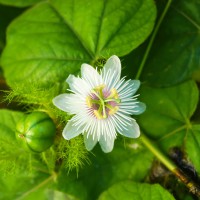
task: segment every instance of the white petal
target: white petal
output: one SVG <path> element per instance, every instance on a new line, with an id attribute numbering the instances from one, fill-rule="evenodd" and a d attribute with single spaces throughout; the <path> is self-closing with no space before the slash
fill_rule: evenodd
<path id="1" fill-rule="evenodd" d="M 146 109 L 146 105 L 144 103 L 132 100 L 133 101 L 128 102 L 124 102 L 120 103 L 119 110 L 121 112 L 128 115 L 138 115 L 143 113 Z"/>
<path id="2" fill-rule="evenodd" d="M 138 101 L 137 106 L 134 110 L 134 112 L 132 112 L 132 114 L 137 115 L 142 114 L 146 109 L 146 105 L 144 103 L 140 102 L 139 103 Z"/>
<path id="3" fill-rule="evenodd" d="M 93 149 L 97 142 L 97 137 L 94 137 L 94 136 L 90 134 L 84 133 L 84 142 L 87 150 L 90 151 Z"/>
<path id="4" fill-rule="evenodd" d="M 121 130 L 117 128 L 117 130 L 121 135 L 131 138 L 136 138 L 140 136 L 140 131 L 139 127 L 137 123 L 133 118 L 132 121 L 131 125 L 127 125 L 125 130 L 124 126 L 123 128 L 122 126 L 122 130 Z"/>
<path id="5" fill-rule="evenodd" d="M 112 151 L 113 150 L 115 137 L 107 137 L 101 136 L 100 140 L 99 141 L 101 148 L 105 153 L 108 153 Z"/>
<path id="6" fill-rule="evenodd" d="M 82 128 L 78 128 L 77 126 L 74 126 L 74 123 L 73 118 L 69 121 L 68 122 L 64 129 L 62 133 L 63 137 L 67 140 L 69 140 L 77 136 L 82 133 Z"/>
<path id="7" fill-rule="evenodd" d="M 98 72 L 91 66 L 87 64 L 82 64 L 81 69 L 81 74 L 83 79 L 88 83 L 89 83 L 92 88 L 99 86 L 101 83 L 102 85 L 102 79 Z"/>
<path id="8" fill-rule="evenodd" d="M 78 95 L 74 94 L 70 94 L 64 93 L 66 94 L 62 94 L 57 96 L 53 99 L 53 104 L 61 110 L 67 112 L 71 114 L 75 114 L 79 112 L 83 107 L 83 105 L 84 101 L 82 100 L 81 99 Z"/>
<path id="9" fill-rule="evenodd" d="M 110 116 L 110 120 L 111 119 L 113 124 L 114 124 L 117 131 L 117 132 L 121 132 L 126 129 L 128 129 L 126 128 L 132 124 L 132 119 L 133 118 L 129 117 L 129 120 L 125 119 L 120 116 L 116 114 L 112 116 Z"/>
<path id="10" fill-rule="evenodd" d="M 125 98 L 129 98 L 133 96 L 136 92 L 140 86 L 140 81 L 138 80 L 129 80 L 124 82 L 120 85 L 116 86 L 116 88 L 120 97 L 120 98 L 124 99 Z"/>
<path id="11" fill-rule="evenodd" d="M 114 84 L 115 85 L 120 79 L 121 73 L 121 64 L 120 59 L 116 56 L 114 55 L 110 57 L 107 61 L 103 68 L 102 72 L 102 76 L 104 81 L 108 88 L 112 88 Z"/>
<path id="12" fill-rule="evenodd" d="M 86 81 L 80 78 L 78 78 L 73 75 L 69 75 L 66 81 L 69 85 L 69 86 L 72 91 L 72 92 L 86 96 L 89 94 L 92 88 L 90 86 Z"/>

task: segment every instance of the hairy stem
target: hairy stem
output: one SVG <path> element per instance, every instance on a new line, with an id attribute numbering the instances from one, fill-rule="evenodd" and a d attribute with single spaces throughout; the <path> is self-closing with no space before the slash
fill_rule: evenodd
<path id="1" fill-rule="evenodd" d="M 141 140 L 146 147 L 147 148 L 154 154 L 161 163 L 177 177 L 189 190 L 191 192 L 198 197 L 200 197 L 200 186 L 195 183 L 191 178 L 180 169 L 176 166 L 176 164 L 171 161 L 166 155 L 161 152 L 159 148 L 142 133 L 140 139 L 141 137 Z"/>
<path id="2" fill-rule="evenodd" d="M 163 20 L 171 4 L 172 0 L 168 0 L 168 1 L 164 9 L 164 10 L 161 15 L 158 21 L 152 34 L 148 45 L 144 55 L 141 63 L 137 72 L 135 79 L 139 79 L 145 64 L 147 59 L 152 46 L 156 35 Z"/>

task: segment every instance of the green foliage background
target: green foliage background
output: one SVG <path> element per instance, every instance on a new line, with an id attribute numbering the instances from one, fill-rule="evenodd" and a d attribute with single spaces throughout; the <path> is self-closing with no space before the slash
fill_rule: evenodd
<path id="1" fill-rule="evenodd" d="M 159 0 L 155 1 L 151 0 L 53 0 L 44 1 L 38 0 L 0 0 L 0 50 L 1 56 L 0 87 L 8 92 L 0 94 L 1 99 L 7 100 L 1 104 L 0 117 L 0 199 L 4 200 L 19 199 L 24 200 L 39 199 L 58 200 L 66 199 L 73 200 L 77 199 L 90 200 L 96 199 L 105 200 L 115 199 L 154 200 L 188 200 L 197 199 L 184 188 L 165 168 L 155 161 L 154 155 L 145 148 L 139 139 L 117 138 L 114 149 L 110 154 L 104 154 L 97 145 L 92 152 L 87 152 L 84 146 L 82 136 L 66 142 L 61 136 L 61 131 L 70 117 L 63 112 L 56 109 L 52 104 L 53 97 L 66 91 L 68 86 L 65 81 L 69 74 L 78 74 L 82 63 L 87 63 L 97 67 L 100 59 L 106 59 L 115 54 L 121 58 L 123 69 L 122 74 L 132 79 L 139 78 L 142 82 L 139 99 L 147 104 L 147 111 L 136 118 L 144 134 L 153 140 L 167 156 L 173 147 L 179 147 L 184 153 L 184 162 L 199 174 L 200 170 L 200 162 L 199 158 L 200 148 L 199 85 L 200 79 L 200 0 L 180 0 L 172 2 L 151 46 L 149 54 L 140 77 L 138 73 L 146 51 L 166 6 L 171 1 Z M 35 110 L 45 111 L 53 118 L 57 127 L 57 133 L 55 144 L 48 150 L 40 154 L 34 154 L 23 149 L 15 139 L 15 125 L 25 114 Z"/>

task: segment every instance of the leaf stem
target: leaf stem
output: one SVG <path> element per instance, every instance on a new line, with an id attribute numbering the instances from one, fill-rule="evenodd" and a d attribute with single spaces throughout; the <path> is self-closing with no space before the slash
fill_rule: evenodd
<path id="1" fill-rule="evenodd" d="M 156 35 L 163 20 L 171 4 L 172 0 L 168 0 L 168 1 L 164 9 L 164 10 L 161 15 L 158 21 L 152 34 L 146 50 L 141 63 L 137 72 L 135 79 L 139 79 L 145 64 L 147 59 L 152 46 Z"/>
<path id="2" fill-rule="evenodd" d="M 161 163 L 177 177 L 189 190 L 191 192 L 198 197 L 200 197 L 200 186 L 196 183 L 186 174 L 179 168 L 176 165 L 176 164 L 171 161 L 166 155 L 161 152 L 159 148 L 142 133 L 140 137 L 140 138 L 143 143 L 157 158 Z"/>

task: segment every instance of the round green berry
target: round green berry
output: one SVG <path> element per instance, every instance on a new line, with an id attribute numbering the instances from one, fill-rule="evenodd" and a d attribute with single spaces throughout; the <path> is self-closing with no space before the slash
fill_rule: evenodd
<path id="1" fill-rule="evenodd" d="M 53 144 L 55 136 L 56 130 L 55 124 L 52 120 L 46 113 L 37 111 L 38 112 L 33 112 L 30 114 L 21 119 L 18 123 L 16 127 L 16 136 L 17 138 L 24 147 L 34 152 L 38 152 L 38 153 L 42 152 L 46 150 Z"/>

